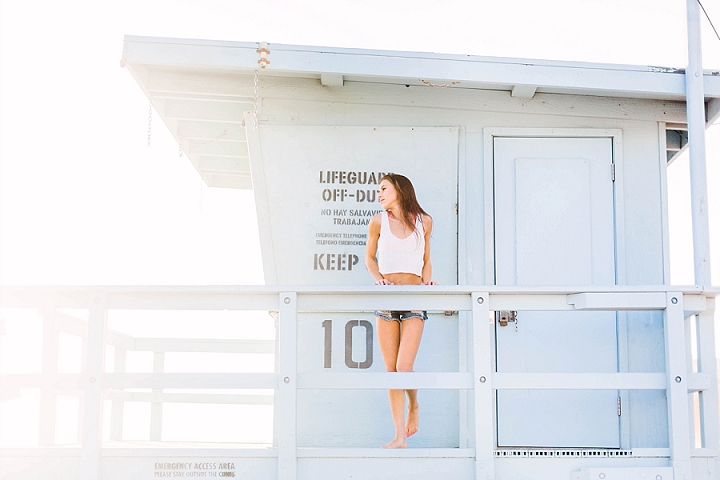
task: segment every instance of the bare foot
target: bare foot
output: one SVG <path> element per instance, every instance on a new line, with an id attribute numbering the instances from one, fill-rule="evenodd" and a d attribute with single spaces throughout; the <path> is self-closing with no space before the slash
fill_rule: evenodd
<path id="1" fill-rule="evenodd" d="M 395 439 L 386 445 L 381 448 L 387 449 L 398 448 L 408 448 L 407 441 L 406 439 L 402 438 L 395 438 Z"/>
<path id="2" fill-rule="evenodd" d="M 410 405 L 408 410 L 408 414 L 406 428 L 406 436 L 409 437 L 413 435 L 418 431 L 419 425 L 419 404 L 415 403 L 414 405 Z"/>

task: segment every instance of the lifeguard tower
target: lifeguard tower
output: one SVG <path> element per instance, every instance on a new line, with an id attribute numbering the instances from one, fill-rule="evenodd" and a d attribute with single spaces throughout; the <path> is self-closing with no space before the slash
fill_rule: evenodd
<path id="1" fill-rule="evenodd" d="M 543 479 L 720 479 L 717 371 L 713 317 L 718 288 L 710 286 L 703 129 L 720 115 L 720 72 L 703 71 L 699 59 L 697 3 L 688 0 L 691 60 L 684 69 L 126 36 L 121 59 L 208 186 L 254 190 L 267 287 L 143 287 L 3 289 L 3 305 L 89 308 L 88 327 L 49 309 L 47 319 L 84 337 L 87 349 L 84 374 L 69 379 L 55 373 L 2 379 L 15 385 L 34 385 L 51 392 L 76 388 L 83 396 L 82 447 L 69 453 L 57 448 L 8 452 L 8 466 L 29 461 L 88 479 L 226 476 L 251 479 Z M 375 197 L 378 180 L 386 172 L 404 173 L 415 182 L 421 204 L 434 217 L 433 260 L 438 287 L 373 287 L 363 264 L 368 219 L 380 210 Z M 164 393 L 169 389 L 273 389 L 274 432 L 272 445 L 252 448 L 165 447 L 162 443 L 162 407 L 167 401 L 208 402 L 208 396 Z M 268 310 L 276 317 L 277 339 L 271 344 L 128 339 L 106 329 L 108 309 Z M 667 166 L 680 151 L 690 148 L 696 285 L 670 286 L 668 245 Z M 384 373 L 375 337 L 372 310 L 377 309 L 427 309 L 430 314 L 414 373 Z M 169 374 L 161 370 L 165 351 L 223 351 L 275 353 L 275 373 Z M 419 388 L 422 426 L 407 450 L 380 450 L 391 429 L 385 398 L 387 388 Z M 131 398 L 152 403 L 152 441 L 142 447 L 122 445 L 123 403 Z M 123 351 L 153 351 L 156 368 L 153 374 L 124 374 Z M 112 449 L 100 439 L 103 399 L 111 408 Z M 102 367 L 108 344 L 116 351 L 112 374 Z M 249 400 L 230 392 L 211 401 L 233 403 Z M 134 388 L 147 388 L 149 393 L 127 393 Z"/>

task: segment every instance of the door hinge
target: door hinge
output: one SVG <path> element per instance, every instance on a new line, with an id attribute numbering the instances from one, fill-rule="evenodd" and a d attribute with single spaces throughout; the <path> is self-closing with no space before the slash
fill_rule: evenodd
<path id="1" fill-rule="evenodd" d="M 458 215 L 459 211 L 458 203 L 455 203 L 454 208 L 455 206 L 455 214 Z"/>
<path id="2" fill-rule="evenodd" d="M 615 164 L 613 163 L 612 162 L 611 166 L 612 182 L 615 182 L 616 178 L 616 173 Z"/>
<path id="3" fill-rule="evenodd" d="M 617 400 L 617 415 L 620 416 L 621 416 L 622 407 L 621 406 L 621 397 L 618 397 Z"/>

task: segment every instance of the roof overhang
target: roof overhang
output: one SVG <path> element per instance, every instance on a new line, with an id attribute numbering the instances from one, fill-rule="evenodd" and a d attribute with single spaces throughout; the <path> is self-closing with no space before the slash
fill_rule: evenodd
<path id="1" fill-rule="evenodd" d="M 287 77 L 319 80 L 323 85 L 339 86 L 346 82 L 356 82 L 420 86 L 427 85 L 465 89 L 507 91 L 514 97 L 531 98 L 537 93 L 575 95 L 671 101 L 685 101 L 685 69 L 674 68 L 505 58 L 426 53 L 385 51 L 240 42 L 125 36 L 121 65 L 128 68 L 208 185 L 239 188 L 251 188 L 245 136 L 241 126 L 243 113 L 253 109 L 253 85 L 237 81 L 235 77 L 251 75 L 258 70 L 263 77 Z M 704 71 L 704 92 L 710 121 L 720 115 L 720 71 Z"/>
<path id="2" fill-rule="evenodd" d="M 271 44 L 265 57 L 269 62 L 262 69 L 265 74 L 312 78 L 318 78 L 322 75 L 341 75 L 347 81 L 357 81 L 421 85 L 423 80 L 438 84 L 460 83 L 464 88 L 503 89 L 511 90 L 515 86 L 528 86 L 542 93 L 551 93 L 678 100 L 685 98 L 684 69 L 659 67 L 586 63 L 407 52 L 380 51 Z M 138 64 L 191 67 L 222 70 L 253 71 L 261 68 L 260 43 L 177 39 L 126 36 L 122 60 L 122 66 Z M 706 71 L 704 77 L 705 95 L 707 99 L 720 97 L 720 71 Z"/>

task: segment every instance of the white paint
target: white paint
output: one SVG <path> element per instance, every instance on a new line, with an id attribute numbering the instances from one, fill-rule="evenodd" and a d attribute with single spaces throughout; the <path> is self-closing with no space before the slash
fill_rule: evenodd
<path id="1" fill-rule="evenodd" d="M 276 407 L 276 416 L 278 423 L 276 427 L 276 439 L 278 451 L 278 480 L 294 480 L 297 476 L 297 390 L 298 386 L 297 369 L 297 296 L 295 292 L 279 292 L 279 325 L 277 330 L 278 340 L 278 383 Z"/>
<path id="2" fill-rule="evenodd" d="M 511 92 L 511 96 L 514 97 L 529 99 L 533 98 L 537 90 L 537 86 L 529 85 L 514 85 Z"/>
<path id="3" fill-rule="evenodd" d="M 313 285 L 358 285 L 371 283 L 371 279 L 364 266 L 367 220 L 382 209 L 375 198 L 380 175 L 390 172 L 405 174 L 413 181 L 420 205 L 434 218 L 432 253 L 434 280 L 444 284 L 455 284 L 457 280 L 457 220 L 455 208 L 457 194 L 458 129 L 449 127 L 381 127 L 294 126 L 261 125 L 258 131 L 262 146 L 257 157 L 251 154 L 253 172 L 263 172 L 254 179 L 254 184 L 261 189 L 258 201 L 261 240 L 271 251 L 266 254 L 266 272 L 275 272 L 273 276 L 268 275 L 268 283 Z M 340 176 L 340 172 L 358 175 L 358 179 Z M 354 265 L 348 265 L 348 255 L 353 255 Z M 336 222 L 356 222 L 361 224 L 340 224 Z M 360 184 L 359 175 L 363 175 L 366 181 Z M 253 135 L 248 125 L 249 139 Z M 327 177 L 337 171 L 337 177 Z"/>
<path id="4" fill-rule="evenodd" d="M 107 326 L 107 296 L 94 292 L 89 295 L 88 301 L 90 313 L 88 327 L 87 362 L 84 369 L 82 383 L 85 392 L 83 400 L 84 409 L 82 417 L 83 428 L 81 441 L 82 451 L 79 476 L 80 480 L 97 480 L 100 476 L 101 425 L 102 417 L 102 378 L 104 371 L 104 361 L 105 333 Z"/>
<path id="5" fill-rule="evenodd" d="M 472 349 L 473 353 L 474 417 L 475 465 L 475 478 L 480 479 L 486 478 L 491 479 L 495 477 L 493 453 L 498 442 L 495 435 L 493 380 L 491 365 L 491 346 L 493 342 L 492 326 L 487 323 L 489 316 L 489 292 L 472 292 Z"/>
<path id="6" fill-rule="evenodd" d="M 702 285 L 712 285 L 711 271 L 707 182 L 705 127 L 705 103 L 703 79 L 701 32 L 700 21 L 700 6 L 696 0 L 686 0 L 687 12 L 688 54 L 688 64 L 685 74 L 685 82 L 688 124 L 688 141 L 690 157 L 690 176 L 692 211 L 694 268 L 695 284 Z"/>
<path id="7" fill-rule="evenodd" d="M 666 296 L 667 300 L 667 306 L 664 312 L 666 371 L 668 386 L 667 394 L 671 456 L 671 464 L 674 474 L 674 478 L 682 478 L 691 474 L 690 455 L 690 434 L 688 408 L 687 370 L 684 335 L 684 321 L 682 295 L 677 292 L 668 292 Z"/>
<path id="8" fill-rule="evenodd" d="M 426 390 L 439 388 L 462 389 L 490 383 L 488 390 L 537 389 L 638 389 L 661 390 L 669 387 L 668 374 L 592 374 L 513 374 L 477 375 L 493 363 L 489 353 L 492 349 L 482 346 L 491 342 L 492 326 L 487 324 L 489 308 L 495 301 L 508 302 L 507 296 L 515 295 L 516 302 L 531 305 L 552 307 L 556 303 L 548 301 L 548 291 L 564 303 L 571 299 L 592 298 L 592 306 L 604 310 L 636 308 L 638 305 L 628 304 L 626 295 L 620 295 L 615 291 L 632 292 L 631 287 L 589 286 L 586 292 L 574 293 L 566 287 L 491 287 L 487 293 L 474 293 L 466 287 L 440 286 L 422 295 L 442 297 L 451 292 L 467 296 L 470 301 L 458 303 L 462 309 L 474 309 L 476 333 L 488 332 L 484 340 L 475 337 L 472 352 L 474 363 L 472 374 L 447 373 L 371 374 L 353 375 L 320 374 L 297 372 L 298 386 L 304 389 L 336 389 L 340 387 L 381 390 L 393 386 L 417 386 Z M 470 465 L 465 460 L 478 459 L 487 453 L 487 448 L 476 443 L 477 455 L 472 455 L 473 449 L 413 449 L 403 452 L 389 452 L 378 449 L 342 449 L 333 448 L 285 449 L 284 464 L 288 465 L 288 459 L 296 461 L 297 475 L 301 478 L 323 465 L 330 471 L 341 471 L 359 474 L 358 467 L 351 459 L 361 459 L 365 468 L 382 468 L 382 461 L 387 458 L 414 459 L 413 468 L 419 468 L 423 475 L 433 473 L 439 466 L 460 476 L 467 475 L 466 470 Z M 151 478 L 154 462 L 163 457 L 172 457 L 179 460 L 204 462 L 229 456 L 244 472 L 255 472 L 260 475 L 276 474 L 281 454 L 280 449 L 253 449 L 234 451 L 219 449 L 154 449 L 150 451 L 134 448 L 115 448 L 105 451 L 101 465 L 103 478 L 117 478 L 118 472 L 134 474 L 134 478 Z M 509 478 L 522 472 L 533 471 L 534 450 L 522 449 L 511 451 L 520 455 L 517 459 L 528 463 L 516 465 L 505 463 L 516 459 L 495 454 L 492 438 L 495 428 L 486 428 L 492 421 L 492 414 L 478 417 L 473 423 L 476 433 L 492 446 L 489 460 L 475 463 L 475 470 L 486 478 L 493 468 L 497 478 Z M 365 301 L 364 296 L 373 288 L 327 289 L 327 287 L 307 287 L 297 292 L 279 292 L 272 287 L 262 287 L 264 293 L 275 291 L 276 308 L 283 304 L 289 306 L 281 309 L 281 317 L 290 325 L 280 324 L 281 331 L 291 334 L 295 319 L 294 295 L 344 299 L 349 303 Z M 230 384 L 228 375 L 168 374 L 152 374 L 144 382 L 134 385 L 161 388 L 172 386 L 219 388 L 235 388 L 244 382 L 256 382 L 260 377 L 234 375 L 240 380 Z M 606 452 L 602 451 L 551 449 L 553 457 L 550 470 L 542 470 L 551 478 L 556 478 L 558 474 L 584 468 L 597 468 L 598 458 L 590 454 Z M 627 467 L 628 461 L 640 466 L 642 459 L 653 458 L 663 462 L 671 451 L 667 449 L 633 449 L 629 459 L 616 455 L 601 455 L 603 463 L 609 468 Z M 216 287 L 193 295 L 188 288 L 151 288 L 162 298 L 173 298 L 169 293 L 174 292 L 176 301 L 187 302 L 190 294 L 191 304 L 197 303 L 197 295 L 215 298 L 224 288 Z M 713 391 L 708 373 L 685 375 L 681 387 L 672 394 L 681 400 L 691 390 Z M 116 296 L 125 299 L 124 308 L 135 309 L 147 302 L 149 289 L 131 290 L 118 289 L 108 295 L 108 303 L 112 304 Z M 295 351 L 285 338 L 277 351 L 282 353 L 280 375 L 289 372 L 294 375 Z M 716 452 L 710 448 L 688 450 L 688 454 L 695 464 L 702 459 L 714 458 Z M 420 298 L 419 292 L 406 287 L 384 293 L 389 298 L 406 296 Z M 670 333 L 668 349 L 675 351 L 677 342 L 684 343 L 684 328 Z M 116 374 L 104 374 L 103 388 L 124 388 L 128 385 L 118 384 Z M 683 322 L 684 308 L 681 302 L 673 304 L 672 297 L 680 294 L 670 292 L 668 305 L 674 305 L 676 321 Z M 652 299 L 656 293 L 668 291 L 668 287 L 642 287 L 635 290 L 640 294 L 650 294 Z M 493 400 L 484 393 L 473 398 L 486 406 L 475 411 L 486 410 Z M 673 422 L 687 422 L 687 411 L 678 417 L 677 406 L 669 414 Z M 10 294 L 16 289 L 1 289 L 3 303 L 20 300 Z M 3 456 L 19 462 L 26 453 L 22 451 L 4 452 Z M 257 305 L 250 295 L 240 295 L 246 308 Z M 404 474 L 419 476 L 414 469 L 403 469 Z M 258 290 L 258 286 L 240 289 L 240 293 Z M 288 408 L 283 415 L 292 414 L 294 406 L 286 402 Z M 299 346 L 306 343 L 303 338 L 297 337 L 294 343 Z M 698 287 L 690 287 L 688 293 L 692 296 L 698 292 Z M 25 385 L 31 384 L 33 378 L 19 379 Z M 170 340 L 155 343 L 171 348 Z M 675 364 L 683 353 L 679 351 L 671 362 Z M 29 295 L 23 302 L 38 301 Z M 282 474 L 292 476 L 292 470 L 285 469 Z M 656 301 L 645 306 L 657 308 Z M 705 302 L 706 306 L 713 307 L 711 299 Z M 188 395 L 182 400 L 197 401 Z M 487 300 L 478 304 L 478 296 Z M 285 432 L 286 441 L 293 438 Z M 393 468 L 387 472 L 399 475 Z M 269 374 L 277 382 L 277 374 Z M 267 463 L 258 459 L 271 458 Z M 481 376 L 485 376 L 485 382 L 479 382 Z M 243 304 L 239 303 L 233 308 L 241 308 Z M 245 387 L 259 385 L 245 383 Z M 176 295 L 185 290 L 187 295 Z M 66 301 L 72 297 L 60 296 Z M 97 332 L 91 331 L 90 339 Z M 77 385 L 77 376 L 72 382 Z M 6 385 L 6 376 L 1 381 Z M 111 459 L 126 459 L 117 462 Z M 612 470 L 619 475 L 621 470 Z M 173 400 L 170 394 L 166 400 Z M 182 347 L 189 348 L 186 342 Z M 142 380 L 136 376 L 134 381 Z M 197 344 L 204 348 L 208 345 Z"/>
<path id="9" fill-rule="evenodd" d="M 501 85 L 529 85 L 560 93 L 573 93 L 581 89 L 593 95 L 663 98 L 684 98 L 683 74 L 675 69 L 661 69 L 650 67 L 615 65 L 591 65 L 586 63 L 449 55 L 426 53 L 375 51 L 358 51 L 347 49 L 274 44 L 273 49 L 273 65 L 267 71 L 317 73 L 343 76 L 347 80 L 382 80 L 402 84 L 411 83 L 418 86 L 418 79 L 433 79 L 435 84 L 449 84 L 454 81 L 476 88 L 496 88 Z M 142 37 L 125 35 L 121 64 L 152 64 L 160 59 L 165 64 L 179 64 L 208 69 L 239 69 L 249 72 L 256 69 L 256 45 L 248 42 L 215 42 L 211 41 Z M 708 94 L 715 97 L 720 95 L 720 80 L 700 75 L 699 80 L 705 83 Z M 234 55 L 223 55 L 222 50 L 231 47 Z M 524 88 L 521 95 L 528 95 L 530 91 Z"/>

